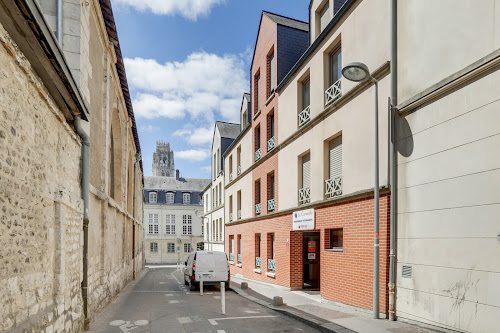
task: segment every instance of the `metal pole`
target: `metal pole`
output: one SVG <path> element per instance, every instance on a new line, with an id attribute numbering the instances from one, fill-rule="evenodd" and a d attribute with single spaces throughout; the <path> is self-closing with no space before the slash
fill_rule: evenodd
<path id="1" fill-rule="evenodd" d="M 374 196 L 374 268 L 373 291 L 373 319 L 379 319 L 379 150 L 378 127 L 378 81 L 372 78 L 375 85 L 375 141 L 375 173 Z"/>
<path id="2" fill-rule="evenodd" d="M 223 315 L 227 314 L 225 312 L 225 282 L 220 282 L 221 295 L 221 299 L 222 313 Z"/>
<path id="3" fill-rule="evenodd" d="M 62 50 L 63 38 L 63 0 L 57 0 L 57 10 L 56 17 L 57 15 L 56 21 L 57 19 L 56 26 L 57 24 L 56 30 L 57 34 L 57 38 Z"/>
<path id="4" fill-rule="evenodd" d="M 397 101 L 397 0 L 391 0 L 391 22 L 390 26 L 391 32 L 391 53 L 390 64 L 391 86 L 390 131 L 391 138 L 390 143 L 390 223 L 390 253 L 389 282 L 389 320 L 395 320 L 395 268 L 396 226 L 396 187 L 395 165 L 396 161 L 395 140 L 395 116 Z"/>

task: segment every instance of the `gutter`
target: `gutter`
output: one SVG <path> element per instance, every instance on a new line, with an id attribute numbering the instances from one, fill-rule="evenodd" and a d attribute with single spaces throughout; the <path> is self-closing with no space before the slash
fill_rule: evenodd
<path id="1" fill-rule="evenodd" d="M 57 31 L 57 39 L 62 49 L 63 41 L 63 27 L 62 23 L 63 19 L 63 0 L 57 0 Z"/>
<path id="2" fill-rule="evenodd" d="M 82 191 L 81 195 L 84 203 L 83 226 L 84 237 L 83 252 L 83 278 L 81 286 L 82 286 L 83 307 L 84 315 L 84 326 L 85 330 L 88 330 L 90 322 L 88 315 L 88 231 L 89 219 L 88 215 L 89 199 L 89 187 L 90 155 L 90 143 L 89 136 L 82 127 L 82 121 L 81 116 L 76 116 L 74 119 L 74 125 L 76 130 L 82 141 L 82 147 L 81 186 Z"/>
<path id="3" fill-rule="evenodd" d="M 395 284 L 396 236 L 396 193 L 397 189 L 396 182 L 396 172 L 395 127 L 395 116 L 397 112 L 396 106 L 397 104 L 397 0 L 391 0 L 390 25 L 390 77 L 391 81 L 390 114 L 390 184 L 391 191 L 390 196 L 390 249 L 389 282 L 388 286 L 389 292 L 389 320 L 395 321 L 395 299 Z"/>

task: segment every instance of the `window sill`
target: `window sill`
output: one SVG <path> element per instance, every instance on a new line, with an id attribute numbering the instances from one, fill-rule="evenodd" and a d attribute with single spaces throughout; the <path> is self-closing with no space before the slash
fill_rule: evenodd
<path id="1" fill-rule="evenodd" d="M 256 273 L 261 274 L 262 270 L 261 272 L 261 269 L 254 269 L 253 271 Z"/>
<path id="2" fill-rule="evenodd" d="M 227 262 L 231 265 L 234 265 L 234 262 L 233 261 L 229 261 Z"/>
<path id="3" fill-rule="evenodd" d="M 275 278 L 275 273 L 273 272 L 266 272 L 266 276 L 273 278 Z"/>
<path id="4" fill-rule="evenodd" d="M 261 111 L 260 109 L 253 117 L 253 121 L 254 120 L 260 115 Z"/>
<path id="5" fill-rule="evenodd" d="M 240 263 L 238 264 L 236 264 L 236 266 L 241 268 L 242 266 L 242 264 Z"/>
<path id="6" fill-rule="evenodd" d="M 343 248 L 334 248 L 330 249 L 325 249 L 325 251 L 330 252 L 343 252 Z"/>
<path id="7" fill-rule="evenodd" d="M 275 93 L 274 88 L 270 95 L 268 99 L 266 100 L 265 105 L 267 106 L 271 101 L 274 97 L 275 95 Z"/>

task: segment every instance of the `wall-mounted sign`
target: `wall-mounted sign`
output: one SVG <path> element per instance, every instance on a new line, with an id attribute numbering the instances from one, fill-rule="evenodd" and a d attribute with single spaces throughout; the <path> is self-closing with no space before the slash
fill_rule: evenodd
<path id="1" fill-rule="evenodd" d="M 308 241 L 308 252 L 316 252 L 316 241 Z"/>
<path id="2" fill-rule="evenodd" d="M 308 253 L 308 259 L 310 260 L 314 260 L 316 258 L 316 254 L 314 253 Z"/>
<path id="3" fill-rule="evenodd" d="M 309 210 L 305 210 L 294 212 L 293 215 L 293 230 L 314 230 L 315 228 L 315 214 L 314 209 L 307 209 Z"/>

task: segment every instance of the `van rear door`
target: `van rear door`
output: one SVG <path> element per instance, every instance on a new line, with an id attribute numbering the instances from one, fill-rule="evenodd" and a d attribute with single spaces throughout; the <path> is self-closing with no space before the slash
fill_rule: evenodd
<path id="1" fill-rule="evenodd" d="M 216 281 L 215 278 L 216 273 L 215 270 L 215 261 L 214 252 L 209 251 L 205 252 L 197 252 L 196 265 L 196 279 L 198 282 L 202 276 L 204 281 Z"/>
<path id="2" fill-rule="evenodd" d="M 218 281 L 222 282 L 223 281 L 227 281 L 228 277 L 228 264 L 226 254 L 223 252 L 214 252 L 215 261 L 216 273 L 215 279 Z"/>

